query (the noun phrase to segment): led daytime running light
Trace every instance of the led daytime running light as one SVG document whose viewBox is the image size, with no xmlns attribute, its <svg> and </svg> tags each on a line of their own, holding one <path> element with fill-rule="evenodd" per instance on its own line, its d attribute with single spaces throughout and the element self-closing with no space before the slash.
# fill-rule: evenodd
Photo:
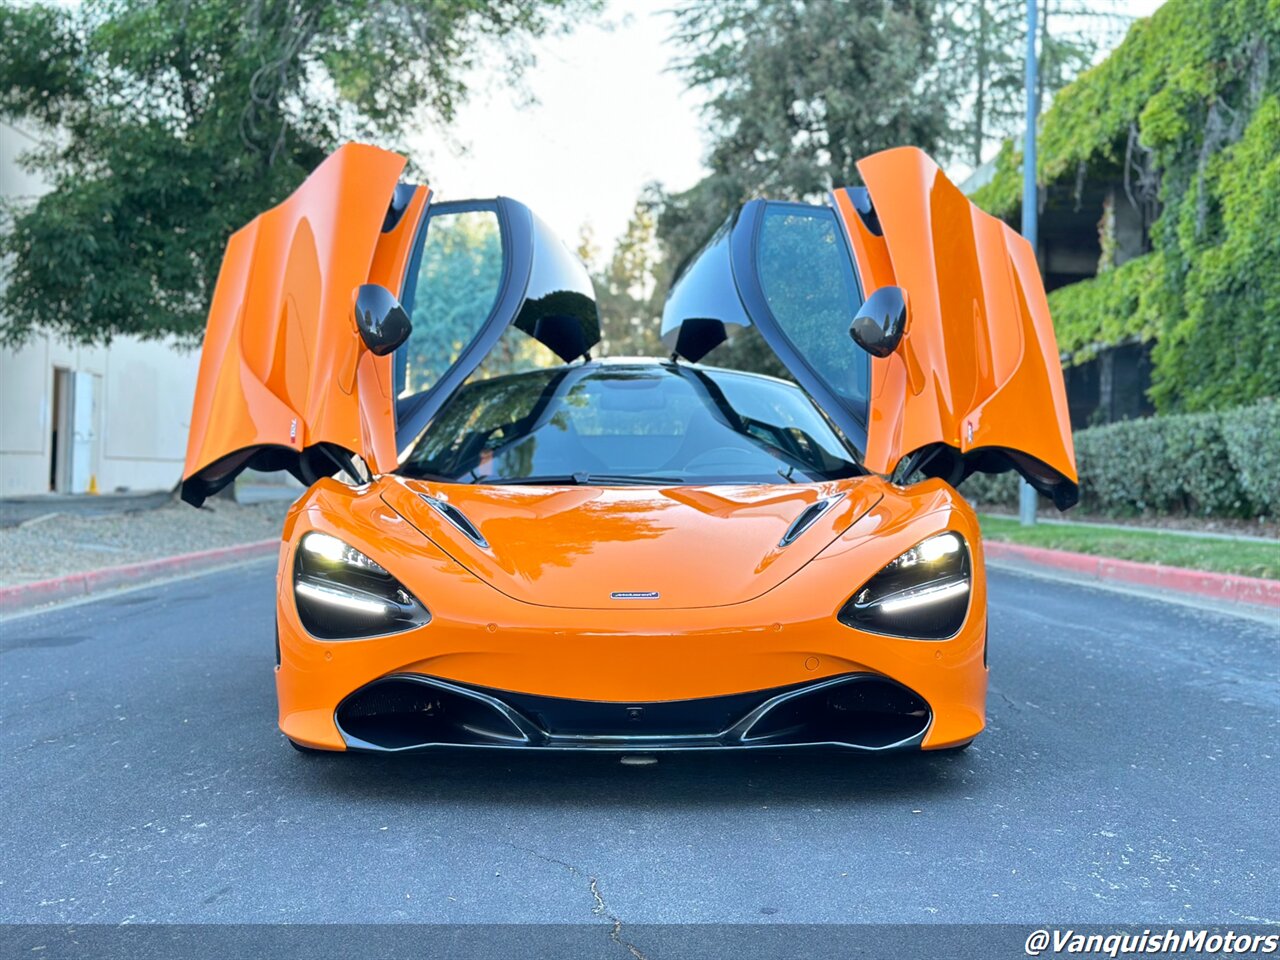
<svg viewBox="0 0 1280 960">
<path fill-rule="evenodd" d="M 919 542 L 885 565 L 848 600 L 838 613 L 838 619 L 847 626 L 868 632 L 917 640 L 945 640 L 955 636 L 962 626 L 969 608 L 972 572 L 968 548 L 962 535 L 954 531 L 943 531 Z"/>
<path fill-rule="evenodd" d="M 340 607 L 355 612 L 384 617 L 388 616 L 393 610 L 389 605 L 381 602 L 360 597 L 338 590 L 319 586 L 305 582 L 300 582 L 295 585 L 296 592 L 306 597 L 328 605 Z"/>
<path fill-rule="evenodd" d="M 886 613 L 893 613 L 927 605 L 968 593 L 970 585 L 965 581 L 926 588 L 886 599 L 874 604 Z"/>
</svg>

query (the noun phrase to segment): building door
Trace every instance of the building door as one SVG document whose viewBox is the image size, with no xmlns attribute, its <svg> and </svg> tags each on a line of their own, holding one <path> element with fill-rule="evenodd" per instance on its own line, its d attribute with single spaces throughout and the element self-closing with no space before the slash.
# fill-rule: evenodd
<svg viewBox="0 0 1280 960">
<path fill-rule="evenodd" d="M 72 415 L 73 374 L 70 370 L 54 367 L 51 431 L 49 490 L 62 493 L 71 491 L 70 465 L 73 430 Z"/>
<path fill-rule="evenodd" d="M 70 469 L 70 492 L 83 493 L 89 490 L 91 478 L 95 468 L 97 408 L 97 375 L 78 371 L 73 374 L 72 407 L 72 435 Z"/>
</svg>

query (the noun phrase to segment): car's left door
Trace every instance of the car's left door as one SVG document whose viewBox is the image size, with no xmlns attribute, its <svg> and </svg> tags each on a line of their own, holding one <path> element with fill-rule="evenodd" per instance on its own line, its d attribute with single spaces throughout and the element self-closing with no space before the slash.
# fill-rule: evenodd
<svg viewBox="0 0 1280 960">
<path fill-rule="evenodd" d="M 256 218 L 230 238 L 211 305 L 196 389 L 182 489 L 182 498 L 197 506 L 247 468 L 289 471 L 306 484 L 342 470 L 379 474 L 397 469 L 400 455 L 449 397 L 493 350 L 510 326 L 567 362 L 587 353 L 601 337 L 594 293 L 587 270 L 526 206 L 508 198 L 433 204 L 427 187 L 398 182 L 405 158 L 366 145 L 347 144 L 324 161 L 289 198 Z M 407 341 L 393 354 L 375 353 L 357 324 L 355 293 L 367 284 L 381 285 L 383 302 L 394 303 L 411 323 Z"/>
<path fill-rule="evenodd" d="M 357 455 L 375 472 L 394 468 L 397 460 L 392 356 L 374 354 L 364 342 L 354 319 L 354 294 L 362 284 L 377 284 L 394 291 L 400 288 L 419 223 L 428 207 L 429 189 L 399 182 L 405 158 L 367 145 L 347 143 L 324 161 L 291 196 L 235 233 L 229 240 L 210 308 L 195 393 L 182 488 L 182 498 L 197 506 L 247 468 L 289 471 L 306 483 L 339 471 Z"/>
</svg>

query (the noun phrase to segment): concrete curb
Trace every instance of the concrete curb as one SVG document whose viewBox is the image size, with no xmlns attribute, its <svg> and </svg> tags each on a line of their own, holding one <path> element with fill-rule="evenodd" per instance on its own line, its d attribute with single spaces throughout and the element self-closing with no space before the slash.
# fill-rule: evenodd
<svg viewBox="0 0 1280 960">
<path fill-rule="evenodd" d="M 1067 551 L 1047 549 L 984 539 L 983 548 L 986 557 L 997 560 L 1014 560 L 1067 571 L 1079 575 L 1104 580 L 1203 596 L 1223 601 L 1280 608 L 1280 581 L 1122 560 Z"/>
<path fill-rule="evenodd" d="M 75 573 L 56 578 L 0 588 L 0 614 L 8 615 L 52 603 L 146 582 L 272 556 L 278 553 L 280 542 L 277 538 L 256 542 L 190 553 L 120 566 Z"/>
</svg>

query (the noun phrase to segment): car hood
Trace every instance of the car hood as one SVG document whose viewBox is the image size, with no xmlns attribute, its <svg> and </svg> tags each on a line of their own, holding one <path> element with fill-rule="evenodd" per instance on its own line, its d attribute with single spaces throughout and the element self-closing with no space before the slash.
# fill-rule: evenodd
<svg viewBox="0 0 1280 960">
<path fill-rule="evenodd" d="M 383 501 L 472 574 L 513 599 L 541 606 L 608 609 L 667 609 L 720 606 L 746 601 L 765 593 L 800 569 L 879 501 L 883 490 L 872 477 L 815 485 L 770 485 L 639 487 L 484 485 L 444 484 L 393 477 L 381 492 Z M 780 543 L 805 509 L 830 498 L 835 501 L 786 547 Z M 458 511 L 464 519 L 461 527 L 424 496 Z M 483 544 L 462 528 L 470 522 Z"/>
</svg>

